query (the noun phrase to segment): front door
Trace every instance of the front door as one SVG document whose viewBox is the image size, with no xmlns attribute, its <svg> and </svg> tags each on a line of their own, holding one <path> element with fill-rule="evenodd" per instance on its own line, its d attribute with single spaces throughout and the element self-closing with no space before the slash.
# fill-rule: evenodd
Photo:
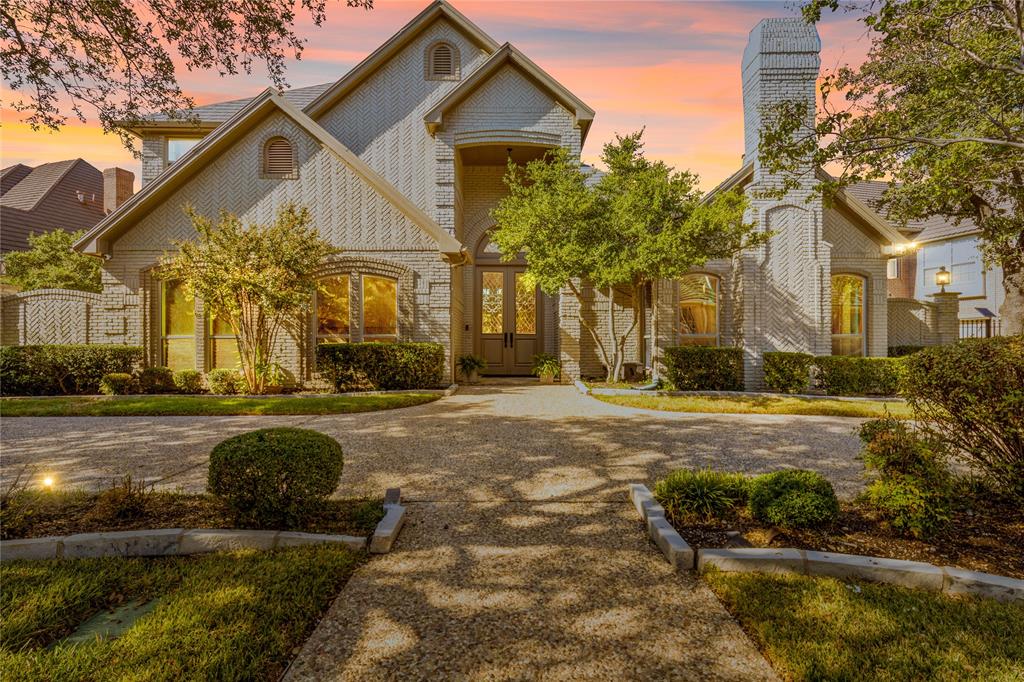
<svg viewBox="0 0 1024 682">
<path fill-rule="evenodd" d="M 477 271 L 477 305 L 479 337 L 478 347 L 480 355 L 487 361 L 488 367 L 481 373 L 492 375 L 528 375 L 532 369 L 532 357 L 541 351 L 540 320 L 540 301 L 538 287 L 526 284 L 524 268 L 520 266 L 490 267 L 480 266 Z"/>
</svg>

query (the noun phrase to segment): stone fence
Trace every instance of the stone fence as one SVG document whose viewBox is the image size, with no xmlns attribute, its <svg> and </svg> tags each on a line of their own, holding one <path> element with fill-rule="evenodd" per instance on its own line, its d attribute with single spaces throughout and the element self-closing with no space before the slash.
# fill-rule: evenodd
<svg viewBox="0 0 1024 682">
<path fill-rule="evenodd" d="M 8 345 L 101 343 L 102 303 L 102 294 L 64 289 L 39 289 L 3 295 L 0 299 L 0 343 Z"/>
</svg>

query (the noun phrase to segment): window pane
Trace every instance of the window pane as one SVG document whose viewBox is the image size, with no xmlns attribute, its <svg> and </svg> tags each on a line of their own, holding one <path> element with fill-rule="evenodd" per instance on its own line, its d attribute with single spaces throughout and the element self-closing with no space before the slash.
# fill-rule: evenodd
<svg viewBox="0 0 1024 682">
<path fill-rule="evenodd" d="M 317 296 L 317 335 L 321 342 L 339 342 L 348 340 L 350 328 L 350 279 L 348 274 L 321 280 L 321 289 Z"/>
<path fill-rule="evenodd" d="M 179 282 L 163 282 L 163 332 L 164 336 L 183 335 L 195 335 L 195 309 L 194 302 L 186 298 L 186 292 L 184 286 Z"/>
<path fill-rule="evenodd" d="M 852 355 L 859 356 L 863 354 L 864 329 L 864 279 L 854 275 L 834 275 L 831 281 L 832 313 L 832 355 Z"/>
<path fill-rule="evenodd" d="M 364 336 L 397 336 L 397 281 L 390 279 L 373 276 L 363 276 L 363 318 Z"/>
<path fill-rule="evenodd" d="M 211 335 L 216 336 L 233 336 L 233 331 L 229 320 L 225 317 L 211 316 Z"/>
<path fill-rule="evenodd" d="M 535 334 L 537 310 L 536 301 L 536 287 L 528 285 L 522 273 L 515 273 L 516 302 L 516 334 Z"/>
<path fill-rule="evenodd" d="M 211 346 L 211 363 L 213 368 L 222 368 L 235 369 L 241 366 L 237 340 L 233 337 L 226 338 L 214 338 L 210 340 Z"/>
<path fill-rule="evenodd" d="M 504 283 L 504 272 L 482 272 L 481 304 L 482 333 L 489 334 L 503 333 L 504 293 L 503 289 Z"/>
<path fill-rule="evenodd" d="M 192 138 L 167 138 L 167 159 L 169 163 L 173 163 L 187 152 L 199 142 L 201 138 L 190 137 Z"/>
<path fill-rule="evenodd" d="M 195 369 L 195 342 L 194 337 L 191 338 L 169 338 L 164 340 L 163 349 L 164 365 L 174 371 L 185 369 Z"/>
<path fill-rule="evenodd" d="M 682 277 L 679 283 L 680 330 L 682 335 L 707 335 L 716 336 L 718 332 L 718 279 L 709 275 L 695 274 Z M 701 342 L 701 345 L 715 345 L 715 339 L 711 339 L 712 344 Z"/>
</svg>

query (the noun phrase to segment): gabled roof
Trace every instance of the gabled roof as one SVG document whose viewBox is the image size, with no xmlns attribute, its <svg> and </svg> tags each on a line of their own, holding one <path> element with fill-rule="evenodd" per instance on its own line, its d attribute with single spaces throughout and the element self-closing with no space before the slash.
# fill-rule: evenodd
<svg viewBox="0 0 1024 682">
<path fill-rule="evenodd" d="M 93 171 L 99 182 L 99 191 L 102 192 L 102 176 L 100 172 L 82 159 L 68 160 L 43 164 L 32 169 L 19 181 L 0 196 L 0 205 L 23 211 L 30 211 L 35 209 L 54 189 L 63 177 L 69 173 L 76 165 L 83 164 Z M 96 192 L 96 186 L 76 188 L 91 193 Z"/>
<path fill-rule="evenodd" d="M 3 168 L 0 172 L 0 197 L 27 176 L 33 169 L 32 167 L 19 163 Z"/>
<path fill-rule="evenodd" d="M 966 218 L 958 222 L 954 219 L 943 216 L 933 216 L 926 219 L 908 221 L 905 226 L 899 226 L 900 231 L 911 237 L 917 242 L 929 242 L 955 238 L 977 233 L 981 230 L 974 221 Z M 889 183 L 884 181 L 863 181 L 850 185 L 847 189 L 848 193 L 852 194 L 880 214 L 889 218 L 881 202 L 885 190 L 889 187 Z"/>
<path fill-rule="evenodd" d="M 581 130 L 581 137 L 584 142 L 588 129 L 594 118 L 595 112 L 565 87 L 509 43 L 505 43 L 490 58 L 443 98 L 425 115 L 424 121 L 428 131 L 432 136 L 438 130 L 443 129 L 444 115 L 464 100 L 506 64 L 513 65 L 560 103 L 573 113 Z"/>
<path fill-rule="evenodd" d="M 448 20 L 487 52 L 495 52 L 500 45 L 491 37 L 448 3 L 444 0 L 435 0 L 387 41 L 379 47 L 345 75 L 305 107 L 305 111 L 314 119 L 333 106 L 436 21 L 442 17 Z"/>
<path fill-rule="evenodd" d="M 441 227 L 385 179 L 309 117 L 277 92 L 267 89 L 226 122 L 210 134 L 123 205 L 98 224 L 74 245 L 77 250 L 97 254 L 108 253 L 113 240 L 125 232 L 152 209 L 206 166 L 208 162 L 239 140 L 268 114 L 276 109 L 284 113 L 337 157 L 429 236 L 437 242 L 439 251 L 453 262 L 464 262 L 466 252 L 462 244 Z"/>
<path fill-rule="evenodd" d="M 886 219 L 873 209 L 867 205 L 853 193 L 844 189 L 839 191 L 835 197 L 836 203 L 848 209 L 860 218 L 877 232 L 880 236 L 894 244 L 906 244 L 909 240 Z M 754 162 L 748 162 L 744 166 L 734 173 L 703 197 L 702 202 L 709 202 L 716 194 L 736 188 L 743 188 L 752 181 L 754 173 Z M 819 167 L 815 172 L 816 178 L 820 181 L 832 180 L 832 176 Z"/>
</svg>

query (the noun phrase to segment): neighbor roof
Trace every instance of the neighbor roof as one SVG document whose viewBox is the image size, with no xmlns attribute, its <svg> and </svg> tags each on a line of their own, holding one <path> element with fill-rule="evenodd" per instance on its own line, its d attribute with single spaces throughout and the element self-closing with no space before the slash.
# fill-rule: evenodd
<svg viewBox="0 0 1024 682">
<path fill-rule="evenodd" d="M 963 236 L 976 233 L 981 230 L 974 221 L 969 219 L 963 219 L 958 223 L 953 219 L 943 216 L 933 216 L 923 220 L 908 221 L 905 226 L 899 226 L 900 231 L 919 242 L 927 242 Z M 881 215 L 889 216 L 882 203 L 883 194 L 889 186 L 889 182 L 881 181 L 862 181 L 851 185 L 847 188 L 847 192 L 854 195 Z"/>
<path fill-rule="evenodd" d="M 18 183 L 32 171 L 32 167 L 18 163 L 0 170 L 0 197 Z"/>
<path fill-rule="evenodd" d="M 79 163 L 92 167 L 80 158 L 44 164 L 31 169 L 28 173 L 22 174 L 22 179 L 0 196 L 0 205 L 24 211 L 30 211 L 37 207 L 57 185 L 61 179 Z M 102 175 L 99 174 L 100 181 L 99 190 L 102 191 Z M 83 188 L 87 191 L 95 191 L 95 188 Z"/>
<path fill-rule="evenodd" d="M 336 156 L 438 244 L 438 250 L 450 260 L 460 262 L 466 258 L 466 252 L 462 244 L 356 155 L 283 96 L 271 89 L 267 89 L 222 125 L 196 145 L 143 189 L 97 225 L 75 244 L 75 248 L 81 251 L 100 254 L 109 252 L 111 242 L 125 232 L 148 212 L 199 171 L 213 158 L 238 140 L 275 108 L 284 113 Z"/>
</svg>

